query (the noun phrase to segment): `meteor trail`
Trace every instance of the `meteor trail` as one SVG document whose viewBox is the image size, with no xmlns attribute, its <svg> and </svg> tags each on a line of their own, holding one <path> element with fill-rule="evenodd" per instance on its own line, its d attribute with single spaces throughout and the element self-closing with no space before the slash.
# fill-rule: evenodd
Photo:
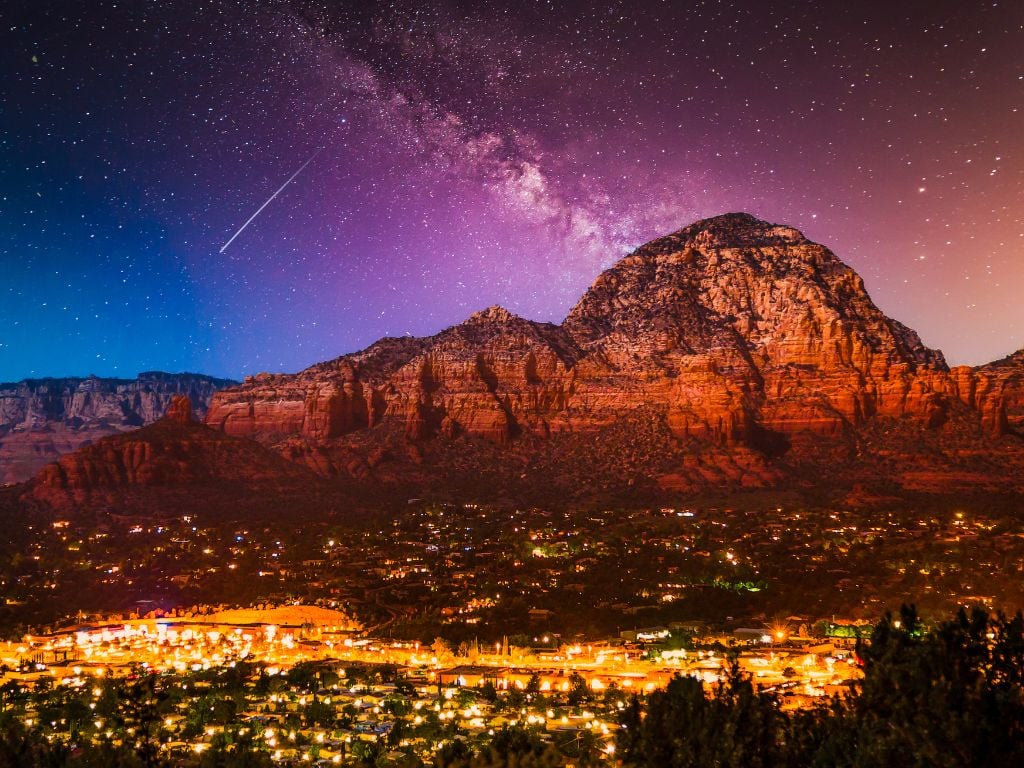
<svg viewBox="0 0 1024 768">
<path fill-rule="evenodd" d="M 250 217 L 231 237 L 220 249 L 218 253 L 223 253 L 227 248 L 264 209 L 303 171 L 322 150 L 322 146 L 296 170 Z"/>
</svg>

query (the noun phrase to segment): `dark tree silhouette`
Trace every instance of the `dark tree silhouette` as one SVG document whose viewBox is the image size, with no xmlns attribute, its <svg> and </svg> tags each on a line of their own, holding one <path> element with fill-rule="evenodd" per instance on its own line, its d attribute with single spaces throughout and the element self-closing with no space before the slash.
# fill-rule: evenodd
<svg viewBox="0 0 1024 768">
<path fill-rule="evenodd" d="M 864 666 L 864 679 L 847 697 L 828 700 L 818 706 L 793 713 L 782 713 L 775 698 L 757 692 L 734 664 L 724 680 L 708 693 L 695 678 L 675 677 L 664 691 L 654 692 L 645 704 L 634 698 L 623 712 L 616 745 L 623 764 L 640 768 L 816 766 L 822 768 L 867 768 L 878 766 L 953 768 L 1024 765 L 1024 617 L 961 610 L 953 619 L 927 630 L 913 607 L 904 606 L 898 619 L 888 614 L 876 627 L 869 641 L 858 643 L 857 652 Z"/>
</svg>

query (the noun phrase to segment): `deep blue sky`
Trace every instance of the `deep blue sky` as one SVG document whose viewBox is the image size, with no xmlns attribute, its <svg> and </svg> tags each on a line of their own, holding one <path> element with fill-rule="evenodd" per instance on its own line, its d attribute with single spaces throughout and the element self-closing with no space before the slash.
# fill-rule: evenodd
<svg viewBox="0 0 1024 768">
<path fill-rule="evenodd" d="M 63 374 L 131 375 L 145 369 L 192 370 L 236 377 L 262 370 L 291 370 L 364 346 L 383 334 L 429 334 L 495 302 L 534 319 L 560 320 L 597 273 L 638 244 L 706 216 L 739 209 L 799 227 L 861 272 L 878 304 L 958 362 L 981 363 L 1024 345 L 1024 27 L 1021 3 L 906 2 L 889 4 L 836 2 L 385 3 L 208 2 L 48 4 L 16 0 L 0 9 L 0 265 L 0 380 Z M 319 150 L 310 165 L 221 253 L 226 241 L 286 179 Z"/>
</svg>

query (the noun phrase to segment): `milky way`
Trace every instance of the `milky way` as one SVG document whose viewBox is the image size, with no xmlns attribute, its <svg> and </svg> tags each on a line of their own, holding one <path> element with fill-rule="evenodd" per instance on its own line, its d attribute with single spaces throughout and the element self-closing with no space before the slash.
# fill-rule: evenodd
<svg viewBox="0 0 1024 768">
<path fill-rule="evenodd" d="M 1024 5 L 1018 2 L 826 2 L 394 3 L 204 2 L 49 4 L 17 0 L 0 11 L 0 260 L 0 379 L 67 374 L 131 375 L 150 368 L 239 376 L 263 370 L 293 371 L 391 335 L 432 333 L 494 303 L 532 319 L 559 321 L 595 276 L 633 247 L 702 217 L 741 210 L 798 227 L 861 272 L 876 302 L 958 363 L 982 363 L 1024 346 L 1024 61 Z M 319 150 L 314 159 L 222 254 L 218 250 L 290 174 Z"/>
</svg>

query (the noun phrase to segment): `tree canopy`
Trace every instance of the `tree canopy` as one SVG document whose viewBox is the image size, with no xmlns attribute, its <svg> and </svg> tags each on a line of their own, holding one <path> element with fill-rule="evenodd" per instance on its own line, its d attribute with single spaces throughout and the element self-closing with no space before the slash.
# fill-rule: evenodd
<svg viewBox="0 0 1024 768">
<path fill-rule="evenodd" d="M 709 693 L 696 679 L 678 676 L 662 691 L 654 692 L 645 703 L 636 697 L 624 711 L 616 746 L 624 764 L 633 768 L 686 768 L 704 766 L 763 768 L 798 765 L 825 768 L 867 768 L 880 765 L 913 768 L 958 768 L 966 766 L 1024 765 L 1024 617 L 988 613 L 980 609 L 959 611 L 953 619 L 929 629 L 924 626 L 913 607 L 903 607 L 898 618 L 888 614 L 875 628 L 868 642 L 858 642 L 857 653 L 863 664 L 864 678 L 847 697 L 829 699 L 808 710 L 785 713 L 773 695 L 755 691 L 751 681 L 733 664 L 722 681 Z"/>
</svg>

